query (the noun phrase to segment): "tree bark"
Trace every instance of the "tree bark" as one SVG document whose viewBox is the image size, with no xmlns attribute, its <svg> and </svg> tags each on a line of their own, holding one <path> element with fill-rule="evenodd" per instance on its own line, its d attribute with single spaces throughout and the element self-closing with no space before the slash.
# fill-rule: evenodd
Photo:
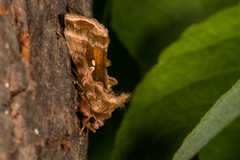
<svg viewBox="0 0 240 160">
<path fill-rule="evenodd" d="M 0 0 L 0 160 L 12 160 L 58 159 L 77 159 L 84 160 L 86 159 L 88 143 L 88 132 L 84 131 L 79 137 L 80 127 L 80 122 L 77 113 L 76 91 L 73 84 L 73 80 L 71 76 L 71 62 L 69 53 L 64 38 L 59 38 L 55 30 L 62 34 L 64 29 L 64 16 L 67 12 L 68 6 L 87 17 L 92 17 L 91 7 L 93 0 L 13 0 Z"/>
</svg>

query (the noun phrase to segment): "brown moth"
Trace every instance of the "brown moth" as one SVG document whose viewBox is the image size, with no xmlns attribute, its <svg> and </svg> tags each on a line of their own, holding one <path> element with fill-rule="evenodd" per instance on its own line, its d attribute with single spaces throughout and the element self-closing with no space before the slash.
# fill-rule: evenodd
<svg viewBox="0 0 240 160">
<path fill-rule="evenodd" d="M 108 30 L 101 24 L 95 19 L 91 18 L 87 18 L 83 16 L 71 14 L 67 14 L 65 17 L 65 29 L 64 34 L 68 43 L 68 45 L 73 63 L 76 69 L 76 79 L 78 95 L 79 107 L 79 111 L 83 116 L 82 120 L 83 126 L 81 132 L 85 127 L 89 129 L 94 132 L 100 127 L 104 125 L 104 120 L 110 118 L 112 113 L 115 109 L 120 107 L 124 107 L 124 103 L 129 99 L 130 94 L 123 93 L 119 95 L 115 94 L 111 87 L 118 84 L 117 80 L 115 78 L 108 76 L 107 71 L 107 67 L 111 65 L 111 61 L 107 59 L 107 52 L 108 46 L 110 41 L 108 35 Z"/>
</svg>

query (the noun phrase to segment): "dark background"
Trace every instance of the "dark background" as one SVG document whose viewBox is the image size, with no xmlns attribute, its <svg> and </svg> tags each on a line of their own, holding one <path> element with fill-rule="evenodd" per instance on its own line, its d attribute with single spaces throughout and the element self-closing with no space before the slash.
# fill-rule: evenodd
<svg viewBox="0 0 240 160">
<path fill-rule="evenodd" d="M 116 78 L 118 81 L 118 85 L 113 87 L 114 91 L 118 93 L 122 92 L 127 92 L 132 93 L 135 87 L 140 80 L 140 75 L 138 66 L 135 60 L 131 56 L 123 45 L 118 39 L 115 34 L 112 30 L 109 24 L 111 19 L 110 14 L 111 9 L 110 5 L 110 1 L 104 0 L 99 1 L 95 0 L 93 3 L 93 17 L 97 19 L 101 23 L 108 29 L 110 38 L 110 43 L 108 51 L 108 59 L 112 62 L 112 66 L 108 67 L 108 74 L 112 77 Z M 104 159 L 110 157 L 112 150 L 114 146 L 114 137 L 120 125 L 121 120 L 128 108 L 130 103 L 128 103 L 124 109 L 118 109 L 114 111 L 112 117 L 105 121 L 105 125 L 99 129 L 98 129 L 96 133 L 89 132 L 89 145 L 88 156 L 89 160 L 98 159 Z"/>
</svg>

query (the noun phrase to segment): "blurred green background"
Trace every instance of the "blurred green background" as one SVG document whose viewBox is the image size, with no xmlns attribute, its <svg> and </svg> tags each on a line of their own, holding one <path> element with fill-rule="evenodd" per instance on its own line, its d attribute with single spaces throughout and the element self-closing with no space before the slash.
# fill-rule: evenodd
<svg viewBox="0 0 240 160">
<path fill-rule="evenodd" d="M 113 64 L 108 69 L 108 74 L 118 80 L 119 84 L 112 89 L 118 92 L 129 92 L 134 94 L 131 103 L 126 106 L 125 110 L 118 110 L 114 112 L 112 118 L 105 121 L 105 125 L 95 133 L 90 132 L 88 156 L 89 160 L 100 160 L 117 159 L 121 160 L 130 159 L 171 159 L 185 138 L 220 97 L 232 87 L 240 77 L 240 28 L 240 14 L 237 0 L 169 0 L 150 0 L 146 1 L 132 0 L 95 0 L 93 4 L 94 17 L 108 29 L 111 41 L 109 46 L 108 57 Z M 239 133 L 239 127 L 232 127 L 237 131 L 233 133 L 227 130 L 221 133 L 202 150 L 192 159 L 217 159 L 237 159 L 234 155 L 238 152 L 234 148 L 239 147 L 240 143 L 235 139 L 230 153 L 223 147 L 226 143 L 221 140 L 221 134 L 226 134 L 232 137 Z M 217 151 L 210 153 L 210 149 Z M 223 152 L 225 156 L 218 155 Z M 239 122 L 238 118 L 234 123 Z"/>
</svg>

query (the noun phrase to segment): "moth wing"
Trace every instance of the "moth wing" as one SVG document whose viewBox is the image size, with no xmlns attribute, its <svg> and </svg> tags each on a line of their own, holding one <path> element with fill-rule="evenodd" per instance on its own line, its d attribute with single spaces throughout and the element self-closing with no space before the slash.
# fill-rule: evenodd
<svg viewBox="0 0 240 160">
<path fill-rule="evenodd" d="M 73 61 L 75 66 L 80 69 L 78 73 L 81 77 L 85 77 L 89 79 L 93 78 L 93 81 L 101 82 L 106 90 L 108 86 L 107 66 L 111 66 L 111 62 L 107 58 L 107 49 L 110 41 L 108 36 L 108 32 L 106 28 L 96 20 L 92 18 L 86 18 L 86 17 L 67 14 L 65 17 L 65 29 L 64 34 L 69 44 L 72 51 L 71 56 L 73 57 Z"/>
</svg>

